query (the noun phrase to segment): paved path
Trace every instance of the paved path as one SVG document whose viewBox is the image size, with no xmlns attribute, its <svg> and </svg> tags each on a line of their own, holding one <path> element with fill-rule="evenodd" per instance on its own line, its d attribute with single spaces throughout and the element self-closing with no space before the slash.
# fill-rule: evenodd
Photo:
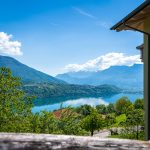
<svg viewBox="0 0 150 150">
<path fill-rule="evenodd" d="M 0 150 L 150 150 L 150 142 L 145 142 L 132 140 L 112 139 L 107 138 L 91 137 L 72 136 L 60 135 L 37 134 L 25 134 L 1 133 L 0 136 Z"/>
<path fill-rule="evenodd" d="M 102 131 L 98 131 L 94 132 L 94 137 L 105 138 L 106 138 L 111 135 L 110 131 L 108 130 L 100 130 Z"/>
</svg>

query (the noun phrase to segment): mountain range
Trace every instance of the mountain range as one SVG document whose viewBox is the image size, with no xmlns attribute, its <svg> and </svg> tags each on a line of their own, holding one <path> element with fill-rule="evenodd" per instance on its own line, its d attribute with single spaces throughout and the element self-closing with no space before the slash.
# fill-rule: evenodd
<svg viewBox="0 0 150 150">
<path fill-rule="evenodd" d="M 38 98 L 42 98 L 41 99 L 39 103 L 43 105 L 43 103 L 46 103 L 42 100 L 45 98 L 49 98 L 58 97 L 60 98 L 65 97 L 65 98 L 69 97 L 74 98 L 74 97 L 78 98 L 85 97 L 104 97 L 111 96 L 117 94 L 119 94 L 122 90 L 119 88 L 113 85 L 101 85 L 97 86 L 87 85 L 83 85 L 69 84 L 66 82 L 46 74 L 36 70 L 21 63 L 15 59 L 10 57 L 4 56 L 0 56 L 0 67 L 6 67 L 11 69 L 14 76 L 22 77 L 21 78 L 21 79 L 23 82 L 23 84 L 21 88 L 28 94 L 30 95 L 34 95 Z"/>
<path fill-rule="evenodd" d="M 71 84 L 88 85 L 92 85 L 96 86 L 104 84 L 108 84 L 115 85 L 124 89 L 143 90 L 143 64 L 135 64 L 132 66 L 113 66 L 107 69 L 102 71 L 92 72 L 84 71 L 74 72 L 70 72 L 62 74 L 59 74 L 55 77 L 57 78 L 67 82 Z"/>
</svg>

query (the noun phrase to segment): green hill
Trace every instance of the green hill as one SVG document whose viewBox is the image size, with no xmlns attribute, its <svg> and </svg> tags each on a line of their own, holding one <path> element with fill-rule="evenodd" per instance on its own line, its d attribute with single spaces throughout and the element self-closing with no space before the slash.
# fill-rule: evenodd
<svg viewBox="0 0 150 150">
<path fill-rule="evenodd" d="M 22 77 L 21 78 L 24 83 L 42 83 L 46 82 L 51 83 L 62 84 L 66 83 L 66 82 L 55 78 L 42 72 L 36 70 L 21 63 L 15 59 L 11 57 L 5 56 L 0 56 L 0 67 L 7 67 L 11 69 L 13 73 L 14 76 Z"/>
<path fill-rule="evenodd" d="M 74 98 L 89 97 L 108 97 L 119 93 L 122 91 L 121 89 L 116 87 L 117 86 L 109 85 L 92 86 L 90 85 L 83 85 L 65 84 L 50 84 L 47 83 L 43 84 L 32 84 L 25 85 L 23 86 L 23 90 L 30 95 L 34 95 L 38 97 L 36 98 L 46 98 L 63 97 L 70 97 Z"/>
</svg>

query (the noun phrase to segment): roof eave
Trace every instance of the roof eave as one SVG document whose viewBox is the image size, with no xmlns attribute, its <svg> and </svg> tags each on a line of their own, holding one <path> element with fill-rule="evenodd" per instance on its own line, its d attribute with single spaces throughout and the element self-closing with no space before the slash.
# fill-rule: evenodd
<svg viewBox="0 0 150 150">
<path fill-rule="evenodd" d="M 109 29 L 114 30 L 120 31 L 116 29 L 118 28 L 118 27 L 124 24 L 131 18 L 137 14 L 146 7 L 150 4 L 150 0 L 148 0 L 143 3 L 129 14 L 124 18 L 112 27 Z"/>
</svg>

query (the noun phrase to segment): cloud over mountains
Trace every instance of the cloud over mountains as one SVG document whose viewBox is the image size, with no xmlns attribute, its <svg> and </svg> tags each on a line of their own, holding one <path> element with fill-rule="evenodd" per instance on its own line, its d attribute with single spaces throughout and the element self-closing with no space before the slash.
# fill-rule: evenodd
<svg viewBox="0 0 150 150">
<path fill-rule="evenodd" d="M 0 32 L 0 54 L 3 54 L 15 56 L 21 55 L 23 54 L 21 50 L 21 43 L 18 41 L 13 41 L 12 38 L 13 36 L 12 35 L 8 35 L 8 34 L 4 32 Z"/>
<path fill-rule="evenodd" d="M 134 55 L 128 56 L 123 53 L 117 53 L 114 52 L 110 53 L 100 56 L 95 59 L 90 60 L 86 62 L 83 64 L 69 64 L 65 66 L 63 70 L 66 72 L 70 72 L 85 71 L 96 71 L 103 70 L 107 69 L 112 66 L 121 66 L 123 65 L 128 66 L 132 66 L 134 64 L 141 64 L 140 55 Z"/>
</svg>

